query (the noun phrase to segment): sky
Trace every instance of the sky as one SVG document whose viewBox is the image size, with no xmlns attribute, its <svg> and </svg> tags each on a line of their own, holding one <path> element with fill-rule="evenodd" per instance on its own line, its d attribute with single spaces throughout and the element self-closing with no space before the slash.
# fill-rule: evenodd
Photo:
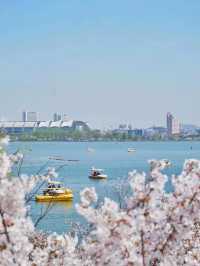
<svg viewBox="0 0 200 266">
<path fill-rule="evenodd" d="M 92 127 L 103 128 L 112 128 L 121 123 L 130 123 L 134 127 L 148 127 L 154 125 L 165 126 L 165 116 L 168 111 L 172 112 L 181 122 L 200 125 L 200 0 L 170 0 L 166 1 L 154 0 L 114 0 L 58 0 L 29 0 L 0 0 L 0 118 L 8 120 L 21 120 L 22 110 L 37 111 L 41 120 L 52 119 L 54 112 L 69 114 L 72 119 L 87 121 Z"/>
</svg>

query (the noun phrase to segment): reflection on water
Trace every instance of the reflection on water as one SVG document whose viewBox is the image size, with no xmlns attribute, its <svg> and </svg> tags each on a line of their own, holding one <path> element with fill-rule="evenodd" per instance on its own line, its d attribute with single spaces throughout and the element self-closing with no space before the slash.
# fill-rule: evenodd
<svg viewBox="0 0 200 266">
<path fill-rule="evenodd" d="M 56 202 L 32 202 L 31 211 L 32 218 L 34 223 L 36 223 L 38 219 L 41 215 L 45 214 L 44 218 L 40 221 L 37 227 L 39 229 L 45 230 L 47 232 L 67 232 L 69 229 L 73 220 L 73 219 L 70 218 L 73 216 L 74 209 L 74 205 L 73 201 L 60 201 Z"/>
<path fill-rule="evenodd" d="M 46 208 L 50 207 L 49 206 L 50 203 L 54 208 L 62 208 L 64 212 L 64 210 L 68 211 L 67 210 L 72 208 L 73 206 L 73 201 L 59 201 L 57 202 L 35 202 L 35 205 L 39 207 Z"/>
</svg>

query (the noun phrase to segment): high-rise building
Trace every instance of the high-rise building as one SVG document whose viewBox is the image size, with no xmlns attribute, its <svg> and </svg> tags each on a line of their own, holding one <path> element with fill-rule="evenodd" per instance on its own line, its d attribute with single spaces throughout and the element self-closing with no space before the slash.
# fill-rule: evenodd
<svg viewBox="0 0 200 266">
<path fill-rule="evenodd" d="M 23 111 L 22 116 L 23 123 L 24 122 L 34 122 L 38 121 L 38 116 L 37 112 L 31 112 Z"/>
<path fill-rule="evenodd" d="M 180 124 L 179 120 L 174 117 L 171 113 L 167 113 L 167 130 L 168 136 L 176 135 L 180 134 L 181 129 L 180 128 Z"/>
<path fill-rule="evenodd" d="M 62 118 L 60 114 L 56 113 L 54 113 L 53 118 L 54 123 L 55 122 L 61 120 L 61 118 Z"/>
<path fill-rule="evenodd" d="M 28 112 L 24 111 L 22 113 L 22 121 L 25 122 L 27 121 L 27 113 Z"/>
</svg>

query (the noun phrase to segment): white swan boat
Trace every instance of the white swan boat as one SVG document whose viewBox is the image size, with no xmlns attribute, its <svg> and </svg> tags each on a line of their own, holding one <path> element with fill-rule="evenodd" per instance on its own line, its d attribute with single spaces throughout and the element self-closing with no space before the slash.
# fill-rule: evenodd
<svg viewBox="0 0 200 266">
<path fill-rule="evenodd" d="M 102 169 L 97 169 L 93 167 L 91 170 L 90 175 L 89 173 L 89 178 L 96 179 L 106 179 L 109 177 L 107 175 L 103 173 L 105 171 Z"/>
<path fill-rule="evenodd" d="M 132 152 L 136 152 L 136 149 L 134 148 L 128 148 L 128 152 L 131 153 Z"/>
<path fill-rule="evenodd" d="M 91 153 L 96 151 L 95 150 L 95 149 L 89 147 L 88 146 L 87 151 Z"/>
</svg>

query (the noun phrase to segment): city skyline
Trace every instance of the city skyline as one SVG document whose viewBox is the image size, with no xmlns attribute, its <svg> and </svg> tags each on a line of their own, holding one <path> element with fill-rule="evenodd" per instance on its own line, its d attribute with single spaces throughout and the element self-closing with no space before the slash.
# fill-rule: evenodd
<svg viewBox="0 0 200 266">
<path fill-rule="evenodd" d="M 181 129 L 181 127 L 199 127 L 199 124 L 185 123 L 181 121 L 170 112 L 165 113 L 165 121 L 164 125 L 156 124 L 151 124 L 150 126 L 146 127 L 139 127 L 132 125 L 134 124 L 122 122 L 115 126 L 111 127 L 110 126 L 104 127 L 104 129 L 115 129 L 120 128 L 125 129 L 138 129 L 159 128 L 159 127 L 167 129 L 168 135 L 175 135 L 180 133 Z M 21 119 L 11 120 L 0 119 L 0 122 L 46 122 L 54 122 L 61 121 L 66 122 L 75 120 L 73 119 L 75 118 L 70 117 L 65 113 L 60 114 L 62 113 L 55 112 L 50 115 L 52 116 L 47 118 L 49 119 L 43 120 L 45 119 L 41 119 L 40 115 L 37 111 L 23 110 L 21 114 Z M 82 120 L 83 122 L 88 124 L 92 129 L 96 128 L 92 126 L 87 122 L 89 121 Z M 102 128 L 98 128 L 102 130 L 103 128 Z"/>
<path fill-rule="evenodd" d="M 1 114 L 0 115 L 0 121 L 28 121 L 32 122 L 31 120 L 27 120 L 24 118 L 27 114 L 25 116 L 25 113 L 29 113 L 34 115 L 38 118 L 37 119 L 33 121 L 50 121 L 50 120 L 54 121 L 63 120 L 74 119 L 73 115 L 71 118 L 65 111 L 65 113 L 61 113 L 54 111 L 55 112 L 52 111 L 44 120 L 43 114 L 41 114 L 37 111 L 23 110 L 19 116 L 15 119 L 9 118 L 7 118 Z M 133 127 L 138 128 L 146 128 L 154 126 L 162 126 L 167 128 L 166 123 L 166 116 L 168 113 L 172 114 L 172 112 L 169 112 L 169 111 L 165 113 L 164 117 L 162 117 L 162 123 L 158 124 L 157 122 L 157 124 L 150 121 L 149 122 L 146 126 L 142 127 L 139 127 L 134 124 L 136 123 L 131 123 L 126 121 L 128 120 L 120 121 L 115 125 L 105 125 L 104 128 L 113 127 L 113 128 L 122 124 L 126 124 L 127 126 L 130 125 Z M 200 122 L 195 124 L 190 121 L 188 121 L 186 122 L 179 119 L 178 120 L 182 126 L 182 124 L 187 124 L 191 125 L 200 126 Z M 89 121 L 86 121 L 86 119 L 81 120 L 83 121 L 88 122 L 90 125 Z M 78 120 L 80 120 L 80 119 L 75 118 Z M 95 127 L 93 126 L 92 126 L 93 128 Z"/>
<path fill-rule="evenodd" d="M 17 120 L 23 109 L 30 110 L 37 110 L 41 115 L 43 120 L 47 120 L 51 112 L 65 113 L 79 120 L 87 121 L 95 128 L 114 127 L 124 122 L 139 128 L 154 125 L 165 125 L 164 117 L 169 110 L 185 123 L 200 124 L 199 119 L 200 115 L 199 104 L 200 92 L 199 88 L 200 46 L 199 22 L 200 2 L 194 1 L 175 1 L 170 0 L 165 3 L 158 1 L 128 1 L 120 2 L 112 0 L 108 2 L 104 0 L 100 2 L 94 1 L 81 2 L 63 1 L 48 1 L 48 4 L 36 0 L 28 3 L 22 2 L 13 5 L 8 1 L 0 2 L 0 28 L 1 32 L 0 53 L 1 58 L 0 67 L 1 74 L 0 81 L 0 117 L 6 120 Z"/>
<path fill-rule="evenodd" d="M 41 138 L 38 139 L 44 138 L 48 139 L 50 137 L 52 140 L 56 138 L 69 141 L 73 139 L 73 135 L 77 140 L 77 135 L 79 140 L 87 140 L 92 139 L 105 140 L 108 136 L 108 139 L 113 140 L 113 138 L 116 140 L 155 140 L 184 139 L 198 139 L 200 136 L 200 127 L 195 125 L 187 124 L 181 124 L 179 120 L 172 113 L 168 112 L 166 115 L 166 127 L 157 126 L 159 125 L 146 128 L 135 128 L 130 124 L 121 124 L 117 127 L 111 130 L 108 128 L 105 130 L 89 130 L 92 129 L 89 124 L 83 121 L 79 121 L 70 119 L 68 115 L 62 114 L 54 113 L 51 120 L 44 121 L 38 120 L 38 113 L 31 111 L 22 111 L 22 121 L 0 121 L 0 131 L 12 135 L 12 137 L 23 140 L 32 139 L 36 139 L 39 133 Z M 57 135 L 51 136 L 51 138 L 49 134 L 53 133 L 57 132 Z"/>
</svg>

